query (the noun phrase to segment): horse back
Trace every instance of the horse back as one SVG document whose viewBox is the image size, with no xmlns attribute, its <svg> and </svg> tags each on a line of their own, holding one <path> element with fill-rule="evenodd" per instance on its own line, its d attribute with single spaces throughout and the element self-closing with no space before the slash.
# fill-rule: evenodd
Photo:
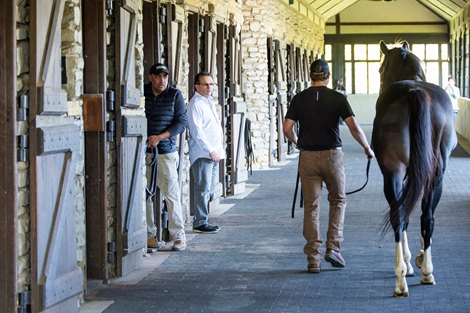
<svg viewBox="0 0 470 313">
<path fill-rule="evenodd" d="M 431 124 L 433 137 L 432 140 L 433 150 L 446 159 L 455 146 L 456 140 L 452 104 L 446 92 L 440 86 L 430 83 L 412 80 L 404 80 L 392 84 L 380 94 L 376 106 L 376 115 L 374 121 L 372 139 L 372 145 L 377 157 L 377 160 L 382 169 L 388 166 L 390 171 L 394 171 L 400 168 L 407 168 L 410 154 L 410 117 L 411 99 L 410 94 L 415 93 L 420 93 L 420 105 L 425 106 L 425 110 L 429 110 Z"/>
</svg>

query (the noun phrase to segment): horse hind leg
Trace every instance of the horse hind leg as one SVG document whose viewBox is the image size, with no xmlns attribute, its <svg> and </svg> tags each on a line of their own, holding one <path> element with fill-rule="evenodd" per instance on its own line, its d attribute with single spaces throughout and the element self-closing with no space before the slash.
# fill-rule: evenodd
<svg viewBox="0 0 470 313">
<path fill-rule="evenodd" d="M 413 277 L 414 275 L 414 270 L 411 261 L 411 252 L 409 248 L 408 240 L 407 236 L 407 232 L 406 230 L 402 232 L 402 237 L 403 255 L 404 261 L 406 265 L 407 269 L 406 274 L 407 277 Z"/>
<path fill-rule="evenodd" d="M 396 280 L 395 287 L 393 295 L 395 297 L 409 297 L 409 292 L 407 283 L 406 278 L 407 271 L 407 267 L 406 263 L 404 259 L 403 246 L 400 241 L 396 242 L 395 249 L 395 255 L 396 253 L 394 269 L 396 276 Z"/>
<path fill-rule="evenodd" d="M 406 248 L 404 250 L 403 234 L 406 227 L 405 221 L 403 219 L 403 207 L 400 205 L 396 205 L 398 192 L 402 190 L 403 186 L 403 178 L 404 174 L 402 175 L 388 173 L 384 173 L 384 192 L 388 202 L 390 205 L 390 214 L 389 219 L 394 232 L 395 242 L 395 259 L 394 270 L 396 277 L 395 286 L 393 296 L 396 297 L 409 297 L 409 292 L 406 277 L 409 270 L 405 258 L 405 254 L 407 255 L 408 263 L 411 258 L 411 254 L 408 247 L 407 239 L 404 239 Z"/>
</svg>

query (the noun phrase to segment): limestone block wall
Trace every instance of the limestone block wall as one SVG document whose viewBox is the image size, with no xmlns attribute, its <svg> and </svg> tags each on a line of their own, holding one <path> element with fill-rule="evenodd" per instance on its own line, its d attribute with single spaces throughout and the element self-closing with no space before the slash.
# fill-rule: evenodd
<svg viewBox="0 0 470 313">
<path fill-rule="evenodd" d="M 18 202 L 18 272 L 17 287 L 19 291 L 28 290 L 28 286 L 31 282 L 30 271 L 31 266 L 30 261 L 30 222 L 29 217 L 30 213 L 29 188 L 29 166 L 28 162 L 17 162 Z M 16 33 L 17 49 L 17 58 L 16 62 L 17 76 L 17 89 L 18 97 L 27 96 L 29 88 L 29 5 L 26 0 L 16 2 L 16 17 L 17 29 Z M 28 121 L 17 121 L 17 136 L 28 134 Z"/>
<path fill-rule="evenodd" d="M 230 25 L 236 25 L 241 31 L 242 59 L 242 83 L 243 99 L 246 103 L 248 117 L 252 121 L 253 141 L 255 152 L 255 167 L 264 167 L 268 165 L 269 153 L 269 119 L 268 94 L 267 37 L 281 41 L 281 58 L 286 59 L 286 44 L 291 43 L 308 50 L 321 51 L 323 28 L 310 19 L 301 17 L 281 0 L 179 0 L 176 5 L 185 10 L 186 18 L 191 11 L 213 16 L 217 21 Z M 75 170 L 75 200 L 77 243 L 77 263 L 86 273 L 86 239 L 84 155 L 82 98 L 84 85 L 83 79 L 84 61 L 82 35 L 82 9 L 80 0 L 66 0 L 62 23 L 62 52 L 66 75 L 66 81 L 62 87 L 67 92 L 68 116 L 80 129 L 80 148 L 77 154 L 78 161 Z M 27 290 L 30 283 L 30 241 L 29 166 L 27 162 L 18 162 L 18 219 L 19 223 L 18 272 L 18 290 Z M 29 30 L 29 0 L 17 0 L 16 14 L 17 30 L 17 86 L 18 96 L 25 95 L 29 92 Z M 117 152 L 115 142 L 106 142 L 108 171 L 107 202 L 108 241 L 115 241 L 116 193 Z M 144 66 L 142 15 L 141 10 L 136 13 L 138 22 L 135 52 L 137 80 L 137 86 L 142 92 L 145 79 Z M 189 37 L 188 18 L 183 23 L 183 31 L 181 56 L 182 78 L 178 86 L 188 102 L 189 87 L 188 82 L 189 65 L 188 60 Z M 189 164 L 187 143 L 185 140 L 185 157 L 183 172 L 185 176 L 182 194 L 183 208 L 189 221 Z M 108 53 L 106 62 L 108 90 L 115 88 L 115 56 Z M 107 52 L 115 51 L 114 15 L 107 15 Z M 18 121 L 17 135 L 28 134 L 28 121 Z M 142 96 L 140 108 L 131 112 L 144 115 L 143 100 Z M 281 93 L 285 102 L 286 82 L 281 87 Z M 113 113 L 108 112 L 107 120 L 114 119 Z M 137 0 L 141 9 L 143 0 Z M 214 72 L 214 79 L 216 82 L 218 73 Z M 142 179 L 146 178 L 142 167 Z M 146 201 L 143 194 L 142 201 Z"/>
<path fill-rule="evenodd" d="M 258 168 L 268 167 L 270 154 L 269 143 L 270 130 L 268 100 L 269 93 L 268 89 L 267 42 L 268 36 L 283 43 L 281 54 L 285 60 L 286 54 L 286 42 L 308 51 L 314 51 L 317 56 L 323 52 L 324 20 L 317 16 L 313 18 L 301 15 L 282 0 L 244 0 L 242 9 L 243 13 L 242 41 L 243 57 L 242 73 L 243 77 L 243 89 L 248 110 L 248 117 L 252 122 L 252 139 L 255 159 L 253 167 Z M 285 90 L 283 90 L 283 101 L 285 101 Z"/>
</svg>

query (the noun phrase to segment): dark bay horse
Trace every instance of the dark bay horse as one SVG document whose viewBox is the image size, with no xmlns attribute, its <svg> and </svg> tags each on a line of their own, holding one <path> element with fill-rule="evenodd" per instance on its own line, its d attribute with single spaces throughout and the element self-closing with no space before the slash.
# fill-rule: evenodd
<svg viewBox="0 0 470 313">
<path fill-rule="evenodd" d="M 394 293 L 395 297 L 408 296 L 408 288 L 405 276 L 414 276 L 406 231 L 408 226 L 410 216 L 417 203 L 421 198 L 421 248 L 416 259 L 416 264 L 421 270 L 421 284 L 435 284 L 431 254 L 431 239 L 434 227 L 434 213 L 442 194 L 443 184 L 443 177 L 448 159 L 457 142 L 454 126 L 452 104 L 446 92 L 439 86 L 427 82 L 419 59 L 409 51 L 409 46 L 406 41 L 399 47 L 388 49 L 385 43 L 381 40 L 380 47 L 384 56 L 380 70 L 381 80 L 380 94 L 376 106 L 376 114 L 373 125 L 372 146 L 384 179 L 384 193 L 390 207 L 387 223 L 393 228 L 395 240 L 395 266 L 396 282 Z"/>
</svg>

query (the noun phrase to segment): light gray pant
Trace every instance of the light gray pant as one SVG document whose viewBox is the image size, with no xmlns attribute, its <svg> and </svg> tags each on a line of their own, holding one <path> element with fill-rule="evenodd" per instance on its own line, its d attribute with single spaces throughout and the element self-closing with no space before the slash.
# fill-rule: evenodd
<svg viewBox="0 0 470 313">
<path fill-rule="evenodd" d="M 177 152 L 158 155 L 158 163 L 157 184 L 167 204 L 169 225 L 168 228 L 170 236 L 172 240 L 185 240 L 184 221 L 180 197 L 181 192 L 179 188 L 177 166 L 178 166 L 179 156 Z M 148 197 L 146 205 L 147 231 L 149 236 L 156 236 L 157 230 L 154 222 L 153 205 L 152 198 Z M 146 162 L 147 168 L 147 180 L 149 180 L 151 175 L 151 168 L 152 154 L 147 154 Z"/>
</svg>

